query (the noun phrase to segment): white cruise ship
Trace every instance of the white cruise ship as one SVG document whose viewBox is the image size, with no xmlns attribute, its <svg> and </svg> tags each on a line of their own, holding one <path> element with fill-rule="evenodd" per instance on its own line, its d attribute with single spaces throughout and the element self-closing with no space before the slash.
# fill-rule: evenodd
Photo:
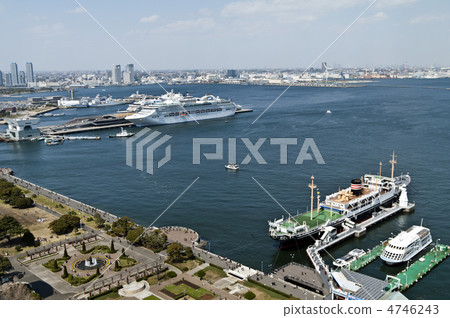
<svg viewBox="0 0 450 318">
<path fill-rule="evenodd" d="M 235 103 L 230 100 L 226 100 L 212 95 L 206 95 L 200 98 L 189 96 L 184 96 L 178 93 L 172 91 L 157 98 L 148 100 L 146 104 L 142 106 L 142 110 L 135 114 L 126 117 L 125 119 L 133 123 L 137 126 L 147 126 L 154 125 L 171 124 L 210 119 L 226 117 L 235 115 L 237 107 Z"/>
<path fill-rule="evenodd" d="M 429 229 L 421 226 L 414 225 L 407 230 L 402 232 L 394 238 L 390 240 L 387 245 L 380 258 L 390 265 L 405 262 L 412 258 L 429 245 L 432 241 L 431 233 Z"/>
</svg>

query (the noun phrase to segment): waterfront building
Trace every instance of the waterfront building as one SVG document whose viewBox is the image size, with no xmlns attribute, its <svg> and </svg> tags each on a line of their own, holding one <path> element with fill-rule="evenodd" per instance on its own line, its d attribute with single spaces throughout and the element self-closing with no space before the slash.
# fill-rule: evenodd
<svg viewBox="0 0 450 318">
<path fill-rule="evenodd" d="M 1 70 L 0 73 L 0 86 L 3 86 L 4 82 L 3 81 L 3 74 Z"/>
<path fill-rule="evenodd" d="M 122 82 L 121 66 L 119 65 L 114 65 L 112 71 L 112 83 L 115 84 L 121 84 Z"/>
<path fill-rule="evenodd" d="M 227 70 L 227 77 L 235 78 L 238 77 L 238 72 L 236 70 L 230 69 L 231 70 Z"/>
<path fill-rule="evenodd" d="M 18 70 L 17 63 L 12 63 L 10 64 L 11 78 L 11 85 L 13 86 L 17 86 L 19 85 L 19 81 Z"/>
<path fill-rule="evenodd" d="M 34 75 L 33 64 L 31 62 L 27 62 L 26 65 L 26 73 L 25 80 L 26 78 L 26 83 L 29 83 L 34 82 Z"/>
<path fill-rule="evenodd" d="M 130 78 L 131 82 L 135 80 L 135 77 L 134 64 L 127 64 L 126 67 L 125 71 L 130 73 Z"/>
<path fill-rule="evenodd" d="M 5 73 L 5 86 L 9 86 L 8 87 L 12 86 L 12 78 L 11 73 Z"/>
<path fill-rule="evenodd" d="M 26 76 L 24 71 L 19 71 L 19 78 L 18 85 L 21 86 L 26 86 Z"/>
</svg>

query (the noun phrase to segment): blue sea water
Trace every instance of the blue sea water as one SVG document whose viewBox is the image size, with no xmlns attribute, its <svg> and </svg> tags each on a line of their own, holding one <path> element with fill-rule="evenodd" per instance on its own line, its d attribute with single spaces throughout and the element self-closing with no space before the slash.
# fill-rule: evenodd
<svg viewBox="0 0 450 318">
<path fill-rule="evenodd" d="M 197 230 L 203 239 L 209 240 L 212 251 L 253 267 L 267 271 L 293 260 L 309 265 L 304 246 L 279 252 L 278 243 L 267 236 L 267 220 L 281 217 L 285 212 L 255 183 L 254 178 L 291 214 L 304 211 L 309 205 L 309 179 L 313 174 L 322 194 L 329 194 L 349 185 L 351 179 L 358 178 L 366 173 L 377 173 L 381 160 L 384 175 L 390 175 L 389 160 L 393 150 L 399 158 L 396 173 L 409 172 L 412 178 L 408 193 L 410 200 L 416 202 L 416 212 L 409 214 L 399 214 L 370 229 L 364 237 L 350 240 L 329 250 L 330 255 L 337 258 L 356 246 L 367 250 L 390 236 L 421 222 L 431 230 L 434 239 L 450 245 L 448 208 L 449 204 L 450 155 L 449 111 L 450 79 L 428 80 L 406 80 L 386 80 L 370 83 L 363 87 L 335 88 L 291 87 L 258 121 L 253 122 L 285 88 L 272 86 L 184 85 L 165 88 L 197 96 L 207 93 L 230 99 L 255 112 L 240 114 L 232 118 L 151 128 L 171 137 L 172 160 L 151 175 L 126 165 L 126 140 L 108 138 L 115 130 L 84 133 L 101 136 L 102 141 L 67 141 L 61 146 L 48 147 L 42 142 L 0 143 L 0 165 L 12 168 L 18 176 L 120 216 L 126 215 L 143 225 L 149 225 L 197 178 L 195 184 L 159 218 L 155 225 L 182 225 Z M 410 299 L 450 299 L 446 288 L 449 282 L 450 262 L 445 261 L 404 294 Z M 253 144 L 260 138 L 267 138 L 259 151 L 268 164 L 259 165 L 254 158 L 237 172 L 226 171 L 229 138 L 237 138 L 237 158 L 239 164 L 249 152 L 240 138 L 249 138 Z M 203 156 L 199 165 L 192 165 L 193 138 L 224 138 L 224 160 L 207 160 Z M 157 85 L 133 87 L 115 87 L 77 90 L 78 96 L 111 95 L 116 98 L 125 97 L 136 91 L 157 95 L 163 93 Z M 64 122 L 77 117 L 112 113 L 127 106 L 60 110 L 66 116 L 41 119 L 41 126 Z M 299 165 L 294 164 L 305 138 L 313 138 L 325 162 L 322 166 L 311 160 Z M 388 267 L 378 259 L 361 271 L 381 279 L 402 270 L 404 266 Z M 280 147 L 270 144 L 269 138 L 297 138 L 299 144 L 288 146 L 288 164 L 280 165 Z M 164 156 L 164 146 L 155 153 L 155 159 Z M 214 152 L 214 146 L 203 146 L 201 151 Z M 48 93 L 23 96 L 56 95 Z M 133 128 L 129 131 L 137 132 L 141 128 Z M 324 256 L 331 264 L 331 256 Z"/>
</svg>

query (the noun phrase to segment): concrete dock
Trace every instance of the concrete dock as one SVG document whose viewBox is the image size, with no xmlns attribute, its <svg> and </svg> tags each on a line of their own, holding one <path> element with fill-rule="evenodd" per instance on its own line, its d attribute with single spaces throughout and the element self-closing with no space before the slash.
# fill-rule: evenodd
<svg viewBox="0 0 450 318">
<path fill-rule="evenodd" d="M 389 282 L 389 286 L 390 290 L 399 289 L 401 292 L 409 288 L 416 283 L 436 266 L 447 258 L 450 254 L 450 246 L 441 244 L 438 244 L 431 250 L 425 255 L 394 277 L 392 276 L 388 276 Z"/>
</svg>

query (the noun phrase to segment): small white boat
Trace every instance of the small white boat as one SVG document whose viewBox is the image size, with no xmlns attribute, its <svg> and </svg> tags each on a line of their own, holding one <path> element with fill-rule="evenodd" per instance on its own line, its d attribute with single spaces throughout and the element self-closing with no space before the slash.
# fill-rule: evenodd
<svg viewBox="0 0 450 318">
<path fill-rule="evenodd" d="M 229 170 L 233 170 L 235 171 L 239 170 L 239 166 L 236 164 L 227 164 L 226 166 L 225 164 L 225 168 Z"/>
<path fill-rule="evenodd" d="M 331 114 L 333 112 L 331 110 L 327 110 L 326 112 L 327 114 Z"/>
<path fill-rule="evenodd" d="M 360 258 L 366 254 L 366 252 L 361 249 L 354 249 L 344 256 L 337 259 L 333 261 L 333 265 L 339 268 L 341 267 L 345 267 L 349 265 L 355 260 Z"/>
<path fill-rule="evenodd" d="M 422 226 L 413 225 L 412 227 L 407 230 L 402 232 L 394 238 L 390 239 L 386 247 L 380 257 L 384 261 L 389 265 L 391 265 L 408 261 L 432 243 L 432 239 L 430 230 Z"/>
<path fill-rule="evenodd" d="M 60 136 L 55 136 L 53 137 L 48 137 L 44 139 L 46 145 L 50 146 L 55 145 L 59 145 L 63 143 L 64 142 L 64 138 Z"/>
<path fill-rule="evenodd" d="M 136 134 L 134 133 L 129 133 L 124 129 L 121 126 L 121 132 L 120 132 L 115 135 L 110 135 L 109 138 L 123 138 L 130 137 Z"/>
</svg>

